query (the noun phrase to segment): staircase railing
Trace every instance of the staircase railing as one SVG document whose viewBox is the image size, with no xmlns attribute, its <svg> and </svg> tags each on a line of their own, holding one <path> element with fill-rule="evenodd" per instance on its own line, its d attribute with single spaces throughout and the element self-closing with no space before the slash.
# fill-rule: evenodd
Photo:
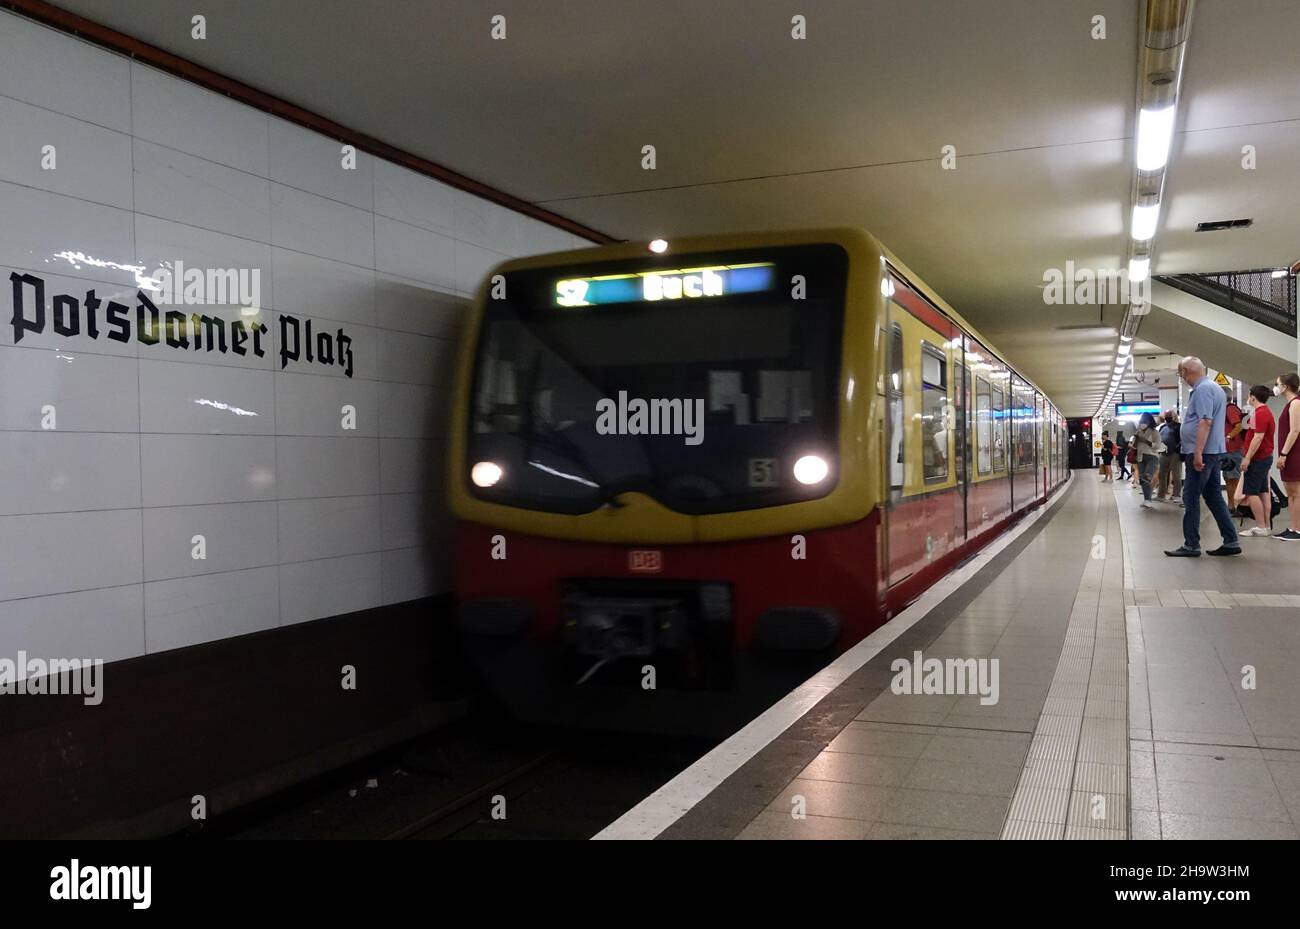
<svg viewBox="0 0 1300 929">
<path fill-rule="evenodd" d="M 1289 273 L 1277 277 L 1271 269 L 1259 270 L 1158 276 L 1154 279 L 1289 335 L 1296 335 L 1296 276 Z"/>
</svg>

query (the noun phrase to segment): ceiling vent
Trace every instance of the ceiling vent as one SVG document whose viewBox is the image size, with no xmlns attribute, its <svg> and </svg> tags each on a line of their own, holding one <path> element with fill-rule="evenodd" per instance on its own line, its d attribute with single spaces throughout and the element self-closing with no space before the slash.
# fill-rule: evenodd
<svg viewBox="0 0 1300 929">
<path fill-rule="evenodd" d="M 1223 230 L 1250 227 L 1253 223 L 1253 219 L 1247 218 L 1198 223 L 1196 231 L 1201 232 L 1219 231 Z"/>
</svg>

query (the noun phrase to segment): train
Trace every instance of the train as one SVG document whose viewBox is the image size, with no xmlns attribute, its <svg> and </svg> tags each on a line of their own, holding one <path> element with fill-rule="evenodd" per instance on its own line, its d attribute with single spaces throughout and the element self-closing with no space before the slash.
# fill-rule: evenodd
<svg viewBox="0 0 1300 929">
<path fill-rule="evenodd" d="M 852 227 L 629 242 L 514 260 L 489 271 L 465 322 L 452 398 L 446 485 L 454 523 L 453 586 L 461 640 L 490 691 L 521 719 L 565 726 L 712 733 L 733 728 L 811 672 L 888 621 L 952 568 L 1050 495 L 1068 477 L 1066 422 L 1045 394 L 871 234 Z"/>
</svg>

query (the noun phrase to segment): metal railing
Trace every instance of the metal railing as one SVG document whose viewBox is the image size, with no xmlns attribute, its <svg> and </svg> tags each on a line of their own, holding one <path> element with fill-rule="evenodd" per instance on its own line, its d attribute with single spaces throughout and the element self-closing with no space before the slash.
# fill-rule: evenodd
<svg viewBox="0 0 1300 929">
<path fill-rule="evenodd" d="M 1296 303 L 1297 287 L 1296 276 L 1289 273 L 1275 277 L 1271 269 L 1261 270 L 1158 276 L 1154 279 L 1289 335 L 1296 335 Z"/>
</svg>

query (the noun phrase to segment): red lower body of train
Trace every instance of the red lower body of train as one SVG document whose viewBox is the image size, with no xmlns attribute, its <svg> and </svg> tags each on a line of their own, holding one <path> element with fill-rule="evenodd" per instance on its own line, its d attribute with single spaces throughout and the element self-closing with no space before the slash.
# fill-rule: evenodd
<svg viewBox="0 0 1300 929">
<path fill-rule="evenodd" d="M 564 726 L 716 734 L 731 731 L 885 622 L 1018 518 L 1047 499 L 1048 473 L 1030 471 L 916 498 L 907 498 L 853 523 L 802 532 L 807 558 L 792 557 L 791 535 L 718 542 L 653 546 L 562 540 L 509 532 L 464 520 L 457 523 L 455 577 L 462 637 L 491 691 L 519 718 Z M 505 537 L 506 564 L 491 561 L 495 536 Z M 1012 490 L 1030 483 L 1018 500 Z"/>
</svg>

